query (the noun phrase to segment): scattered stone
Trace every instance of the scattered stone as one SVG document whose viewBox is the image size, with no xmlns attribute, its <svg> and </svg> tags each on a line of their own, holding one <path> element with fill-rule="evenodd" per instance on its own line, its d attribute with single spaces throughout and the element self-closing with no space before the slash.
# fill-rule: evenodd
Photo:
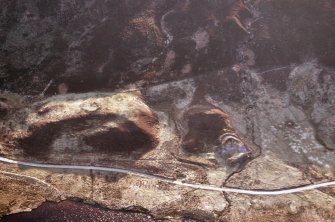
<svg viewBox="0 0 335 222">
<path fill-rule="evenodd" d="M 316 128 L 317 136 L 326 147 L 326 148 L 331 150 L 335 150 L 335 116 L 332 116 L 321 121 Z"/>
</svg>

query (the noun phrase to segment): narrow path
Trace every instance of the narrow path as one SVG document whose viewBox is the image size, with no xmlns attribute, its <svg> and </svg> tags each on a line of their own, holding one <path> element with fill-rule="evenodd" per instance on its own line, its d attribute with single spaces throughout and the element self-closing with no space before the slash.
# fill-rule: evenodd
<svg viewBox="0 0 335 222">
<path fill-rule="evenodd" d="M 61 169 L 91 170 L 98 171 L 113 172 L 120 173 L 142 177 L 146 178 L 155 179 L 167 183 L 181 186 L 204 190 L 214 191 L 235 193 L 253 195 L 280 195 L 296 193 L 315 189 L 324 187 L 333 186 L 335 185 L 335 180 L 318 184 L 307 185 L 305 186 L 293 188 L 287 188 L 276 190 L 255 190 L 234 188 L 224 187 L 215 187 L 210 185 L 198 184 L 185 183 L 180 181 L 177 181 L 170 179 L 145 173 L 124 169 L 104 167 L 92 166 L 68 165 L 47 164 L 27 162 L 9 159 L 0 156 L 0 162 L 11 164 L 15 164 L 23 166 L 34 167 L 38 168 Z"/>
<path fill-rule="evenodd" d="M 0 173 L 8 176 L 12 176 L 22 178 L 29 179 L 33 181 L 35 181 L 44 185 L 53 190 L 57 192 L 57 194 L 61 195 L 61 192 L 56 188 L 50 184 L 46 182 L 35 177 L 30 176 L 26 175 L 19 174 L 10 172 L 2 171 L 0 171 Z"/>
</svg>

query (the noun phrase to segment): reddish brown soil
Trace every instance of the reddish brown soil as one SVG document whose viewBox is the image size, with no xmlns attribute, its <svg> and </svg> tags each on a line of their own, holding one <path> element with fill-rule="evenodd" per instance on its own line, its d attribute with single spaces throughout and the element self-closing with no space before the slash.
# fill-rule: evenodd
<svg viewBox="0 0 335 222">
<path fill-rule="evenodd" d="M 121 211 L 109 210 L 102 208 L 81 203 L 69 201 L 63 201 L 59 203 L 46 202 L 36 209 L 35 209 L 30 212 L 20 213 L 12 215 L 6 216 L 2 218 L 1 222 L 16 222 L 20 221 L 29 222 L 60 222 L 64 221 L 71 222 L 79 221 L 84 222 L 92 222 L 96 221 L 103 222 L 108 222 L 112 221 L 117 222 L 122 222 L 126 221 L 133 222 L 144 222 L 155 221 L 151 216 L 143 213 L 138 213 L 125 211 Z"/>
<path fill-rule="evenodd" d="M 188 120 L 188 125 L 189 131 L 186 135 L 183 140 L 183 145 L 182 143 L 183 148 L 186 152 L 195 153 L 201 153 L 210 151 L 212 146 L 215 144 L 219 136 L 220 136 L 224 129 L 229 127 L 229 123 L 225 115 L 221 111 L 216 109 L 212 109 L 204 112 L 200 112 L 191 114 L 187 116 Z"/>
</svg>

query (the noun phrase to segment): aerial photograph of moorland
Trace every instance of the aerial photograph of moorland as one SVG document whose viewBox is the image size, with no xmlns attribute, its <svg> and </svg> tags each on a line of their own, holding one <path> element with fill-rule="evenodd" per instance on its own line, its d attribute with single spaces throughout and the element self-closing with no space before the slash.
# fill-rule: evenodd
<svg viewBox="0 0 335 222">
<path fill-rule="evenodd" d="M 335 222 L 335 0 L 0 0 L 0 222 Z"/>
</svg>

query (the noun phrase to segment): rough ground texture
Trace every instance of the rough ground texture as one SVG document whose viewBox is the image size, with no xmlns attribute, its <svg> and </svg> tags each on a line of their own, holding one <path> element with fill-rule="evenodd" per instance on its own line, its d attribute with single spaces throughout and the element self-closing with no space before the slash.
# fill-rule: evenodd
<svg viewBox="0 0 335 222">
<path fill-rule="evenodd" d="M 67 221 L 77 221 L 79 220 L 84 222 L 99 221 L 103 222 L 114 221 L 120 222 L 124 221 L 135 222 L 160 221 L 158 220 L 154 220 L 150 215 L 146 215 L 142 213 L 125 212 L 117 211 L 113 211 L 83 204 L 69 201 L 63 201 L 58 203 L 52 203 L 48 202 L 44 204 L 40 207 L 32 211 L 32 213 L 21 213 L 5 217 L 3 221 L 11 222 L 20 221 L 32 222 L 39 221 L 48 221 L 52 222 Z"/>
<path fill-rule="evenodd" d="M 43 163 L 89 165 L 126 168 L 181 181 L 242 188 L 271 190 L 293 187 L 335 179 L 335 3 L 331 0 L 223 0 L 219 1 L 181 0 L 141 0 L 137 1 L 119 0 L 101 1 L 47 0 L 1 0 L 0 5 L 0 155 L 8 158 Z M 36 169 L 0 163 L 0 217 L 6 215 L 3 221 L 72 220 L 74 212 L 84 218 L 94 215 L 104 221 L 152 221 L 158 219 L 174 221 L 335 221 L 335 189 L 331 188 L 277 197 L 261 197 L 196 190 L 124 174 L 85 171 Z M 36 209 L 30 213 L 19 213 Z"/>
</svg>

